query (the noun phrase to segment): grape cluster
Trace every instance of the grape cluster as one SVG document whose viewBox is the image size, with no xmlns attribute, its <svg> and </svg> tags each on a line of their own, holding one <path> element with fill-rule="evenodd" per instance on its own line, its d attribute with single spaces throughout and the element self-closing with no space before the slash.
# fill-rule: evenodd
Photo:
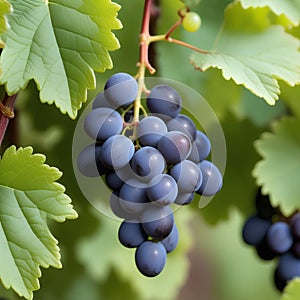
<svg viewBox="0 0 300 300">
<path fill-rule="evenodd" d="M 244 224 L 242 232 L 243 240 L 248 244 L 254 246 L 259 257 L 264 260 L 271 260 L 278 257 L 278 262 L 274 274 L 274 281 L 276 288 L 281 292 L 287 284 L 287 282 L 295 277 L 300 277 L 300 213 L 298 212 L 294 213 L 291 217 L 287 218 L 283 217 L 279 210 L 272 207 L 268 196 L 262 195 L 259 190 L 256 197 L 256 214 L 249 217 Z"/>
<path fill-rule="evenodd" d="M 182 99 L 175 89 L 168 85 L 162 84 L 154 86 L 148 94 L 143 107 L 143 115 L 136 120 L 135 114 L 136 104 L 135 100 L 138 94 L 138 85 L 135 79 L 126 73 L 117 73 L 108 79 L 103 92 L 94 99 L 92 111 L 86 116 L 84 123 L 85 132 L 96 142 L 82 150 L 78 157 L 77 164 L 79 171 L 84 175 L 90 177 L 102 176 L 106 184 L 111 190 L 110 205 L 111 209 L 116 216 L 123 219 L 118 232 L 118 237 L 121 244 L 129 248 L 136 248 L 135 255 L 136 266 L 141 273 L 149 277 L 153 277 L 159 274 L 165 266 L 167 254 L 174 250 L 178 242 L 178 230 L 174 221 L 174 207 L 190 204 L 196 194 L 211 196 L 218 192 L 222 185 L 222 176 L 218 168 L 207 159 L 211 146 L 209 139 L 202 131 L 198 130 L 190 117 L 180 113 L 182 108 Z"/>
</svg>

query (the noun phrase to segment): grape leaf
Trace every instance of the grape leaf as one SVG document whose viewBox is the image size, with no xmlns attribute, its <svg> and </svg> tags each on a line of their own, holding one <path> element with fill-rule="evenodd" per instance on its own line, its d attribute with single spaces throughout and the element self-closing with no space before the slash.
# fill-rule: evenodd
<svg viewBox="0 0 300 300">
<path fill-rule="evenodd" d="M 42 102 L 55 103 L 62 113 L 68 113 L 71 118 L 75 118 L 78 110 L 87 97 L 87 89 L 95 89 L 95 75 L 93 70 L 102 72 L 112 67 L 112 61 L 108 52 L 119 48 L 119 44 L 111 30 L 121 28 L 121 23 L 116 17 L 120 6 L 108 0 L 98 1 L 88 0 L 84 1 L 78 0 L 54 0 L 50 2 L 43 0 L 27 1 L 10 0 L 15 12 L 8 16 L 11 29 L 7 31 L 5 39 L 6 46 L 1 56 L 3 72 L 1 83 L 5 84 L 8 94 L 14 94 L 27 85 L 30 79 L 34 79 L 40 92 L 40 98 Z"/>
<path fill-rule="evenodd" d="M 71 199 L 64 192 L 66 189 L 55 181 L 61 177 L 61 172 L 57 169 L 44 164 L 45 160 L 45 156 L 38 154 L 32 154 L 33 150 L 31 147 L 21 148 L 17 150 L 15 146 L 11 146 L 4 153 L 0 161 L 0 241 L 1 245 L 0 250 L 0 277 L 3 284 L 6 288 L 13 288 L 19 295 L 29 299 L 33 299 L 33 291 L 39 289 L 39 284 L 38 279 L 41 275 L 40 266 L 46 268 L 50 266 L 61 268 L 59 249 L 57 245 L 57 241 L 53 236 L 50 231 L 47 224 L 47 218 L 62 222 L 67 218 L 72 219 L 76 218 L 77 214 L 70 203 Z"/>
<path fill-rule="evenodd" d="M 286 0 L 284 1 L 280 0 L 240 0 L 242 6 L 246 9 L 250 7 L 263 7 L 268 6 L 275 14 L 279 15 L 283 14 L 296 26 L 298 26 L 300 21 L 300 2 L 297 0 Z"/>
<path fill-rule="evenodd" d="M 180 0 L 188 7 L 192 7 L 197 5 L 202 1 L 200 0 Z"/>
<path fill-rule="evenodd" d="M 117 271 L 120 278 L 127 281 L 138 295 L 140 300 L 161 299 L 169 300 L 175 298 L 180 288 L 184 283 L 188 274 L 188 260 L 185 253 L 190 249 L 191 243 L 191 236 L 188 228 L 188 223 L 191 219 L 192 214 L 185 208 L 175 212 L 176 222 L 180 236 L 180 241 L 175 251 L 168 255 L 166 265 L 162 273 L 157 277 L 150 280 L 140 274 L 135 265 L 134 260 L 134 249 L 127 249 L 118 242 L 117 234 L 120 223 L 106 217 L 100 219 L 99 227 L 96 232 L 79 242 L 76 253 L 79 261 L 84 265 L 88 272 L 95 280 L 104 281 L 112 268 Z"/>
<path fill-rule="evenodd" d="M 300 208 L 299 200 L 300 188 L 299 182 L 300 174 L 300 137 L 299 133 L 300 119 L 291 117 L 290 118 L 286 118 L 279 122 L 274 123 L 273 128 L 273 133 L 265 132 L 260 139 L 255 142 L 255 147 L 262 158 L 255 166 L 253 170 L 253 174 L 256 178 L 257 184 L 261 185 L 263 194 L 269 194 L 271 202 L 274 206 L 279 206 L 284 214 L 288 216 L 296 210 Z"/>
<path fill-rule="evenodd" d="M 268 104 L 274 105 L 280 91 L 278 80 L 280 79 L 293 86 L 300 82 L 300 63 L 299 40 L 285 32 L 281 26 L 274 26 L 266 27 L 267 23 L 258 22 L 256 14 L 256 10 L 243 11 L 238 3 L 234 5 L 229 5 L 226 10 L 225 23 L 222 32 L 218 38 L 216 49 L 207 53 L 198 53 L 194 52 L 191 57 L 191 63 L 197 69 L 204 71 L 210 68 L 216 68 L 222 70 L 222 75 L 226 80 L 233 79 L 236 84 L 243 85 L 253 93 L 258 96 L 266 100 Z M 255 24 L 251 26 L 251 20 L 255 20 Z M 240 23 L 244 18 L 245 26 Z M 235 15 L 239 15 L 237 20 Z M 238 26 L 235 24 L 238 20 Z"/>
<path fill-rule="evenodd" d="M 0 0 L 0 48 L 2 48 L 4 47 L 4 43 L 1 38 L 1 36 L 9 27 L 9 26 L 6 15 L 12 12 L 12 8 L 10 4 L 7 0 Z"/>
<path fill-rule="evenodd" d="M 281 300 L 298 300 L 300 296 L 300 278 L 296 278 L 294 279 L 288 283 L 288 284 L 285 288 L 282 295 Z"/>
</svg>

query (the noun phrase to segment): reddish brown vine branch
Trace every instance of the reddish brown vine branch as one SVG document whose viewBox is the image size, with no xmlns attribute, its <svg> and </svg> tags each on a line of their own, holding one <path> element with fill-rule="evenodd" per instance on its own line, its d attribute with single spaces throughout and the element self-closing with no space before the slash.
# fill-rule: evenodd
<svg viewBox="0 0 300 300">
<path fill-rule="evenodd" d="M 9 97 L 6 93 L 5 96 L 2 102 L 0 102 L 0 147 L 1 145 L 6 132 L 8 124 L 9 124 L 9 120 L 14 117 L 14 107 L 17 95 L 17 94 L 10 96 Z"/>
</svg>

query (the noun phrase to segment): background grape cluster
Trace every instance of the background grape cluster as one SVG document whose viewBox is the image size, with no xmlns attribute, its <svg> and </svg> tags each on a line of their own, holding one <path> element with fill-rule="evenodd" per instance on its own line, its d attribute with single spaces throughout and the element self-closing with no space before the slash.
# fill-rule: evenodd
<svg viewBox="0 0 300 300">
<path fill-rule="evenodd" d="M 135 248 L 135 260 L 138 270 L 146 276 L 153 277 L 159 274 L 164 268 L 166 261 L 166 255 L 176 248 L 178 241 L 178 230 L 174 221 L 174 210 L 180 206 L 189 204 L 194 198 L 195 193 L 206 196 L 212 196 L 218 192 L 222 185 L 222 176 L 218 168 L 207 158 L 210 153 L 211 144 L 207 136 L 201 131 L 197 129 L 195 124 L 190 117 L 181 113 L 182 107 L 182 98 L 173 87 L 163 84 L 157 85 L 151 89 L 142 107 L 138 107 L 143 113 L 138 120 L 134 119 L 136 106 L 133 104 L 138 95 L 139 89 L 137 81 L 127 73 L 117 73 L 110 77 L 106 83 L 104 91 L 95 98 L 92 111 L 87 115 L 84 121 L 84 127 L 86 134 L 95 141 L 82 150 L 78 156 L 77 165 L 80 172 L 87 177 L 94 177 L 101 176 L 111 190 L 110 205 L 111 209 L 116 216 L 123 219 L 119 228 L 118 237 L 121 244 L 129 248 Z"/>
<path fill-rule="evenodd" d="M 288 281 L 300 276 L 300 213 L 298 212 L 294 213 L 291 217 L 287 218 L 283 217 L 278 208 L 273 208 L 269 200 L 269 196 L 263 196 L 259 190 L 256 197 L 256 213 L 248 218 L 244 225 L 242 233 L 243 238 L 246 243 L 254 246 L 259 257 L 265 260 L 271 260 L 278 257 L 278 262 L 274 274 L 274 281 L 275 285 L 279 291 L 282 291 L 287 284 Z"/>
</svg>

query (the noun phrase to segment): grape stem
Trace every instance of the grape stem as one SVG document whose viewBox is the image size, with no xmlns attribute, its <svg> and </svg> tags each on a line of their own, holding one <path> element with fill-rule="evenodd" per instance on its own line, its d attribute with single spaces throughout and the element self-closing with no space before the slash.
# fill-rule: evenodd
<svg viewBox="0 0 300 300">
<path fill-rule="evenodd" d="M 151 11 L 151 8 L 153 4 L 153 0 L 145 0 L 141 32 L 140 33 L 140 54 L 139 61 L 137 65 L 139 68 L 136 77 L 138 81 L 138 94 L 135 100 L 134 105 L 134 112 L 133 121 L 131 125 L 133 125 L 133 134 L 132 138 L 135 139 L 136 137 L 136 129 L 139 122 L 139 118 L 140 110 L 145 114 L 145 110 L 142 106 L 141 101 L 142 94 L 144 91 L 147 95 L 149 92 L 145 86 L 145 73 L 147 69 L 152 76 L 156 71 L 149 61 L 149 45 L 155 42 L 164 41 L 186 47 L 200 53 L 205 54 L 210 52 L 201 49 L 192 45 L 176 39 L 172 38 L 171 35 L 181 24 L 184 16 L 187 11 L 189 11 L 188 8 L 182 9 L 177 12 L 180 18 L 176 23 L 172 25 L 168 31 L 164 34 L 151 36 L 149 32 Z"/>
<path fill-rule="evenodd" d="M 0 147 L 1 145 L 6 132 L 9 122 L 10 119 L 14 117 L 14 107 L 17 95 L 17 94 L 10 96 L 9 97 L 6 93 L 5 96 L 2 102 L 0 102 Z"/>
</svg>

